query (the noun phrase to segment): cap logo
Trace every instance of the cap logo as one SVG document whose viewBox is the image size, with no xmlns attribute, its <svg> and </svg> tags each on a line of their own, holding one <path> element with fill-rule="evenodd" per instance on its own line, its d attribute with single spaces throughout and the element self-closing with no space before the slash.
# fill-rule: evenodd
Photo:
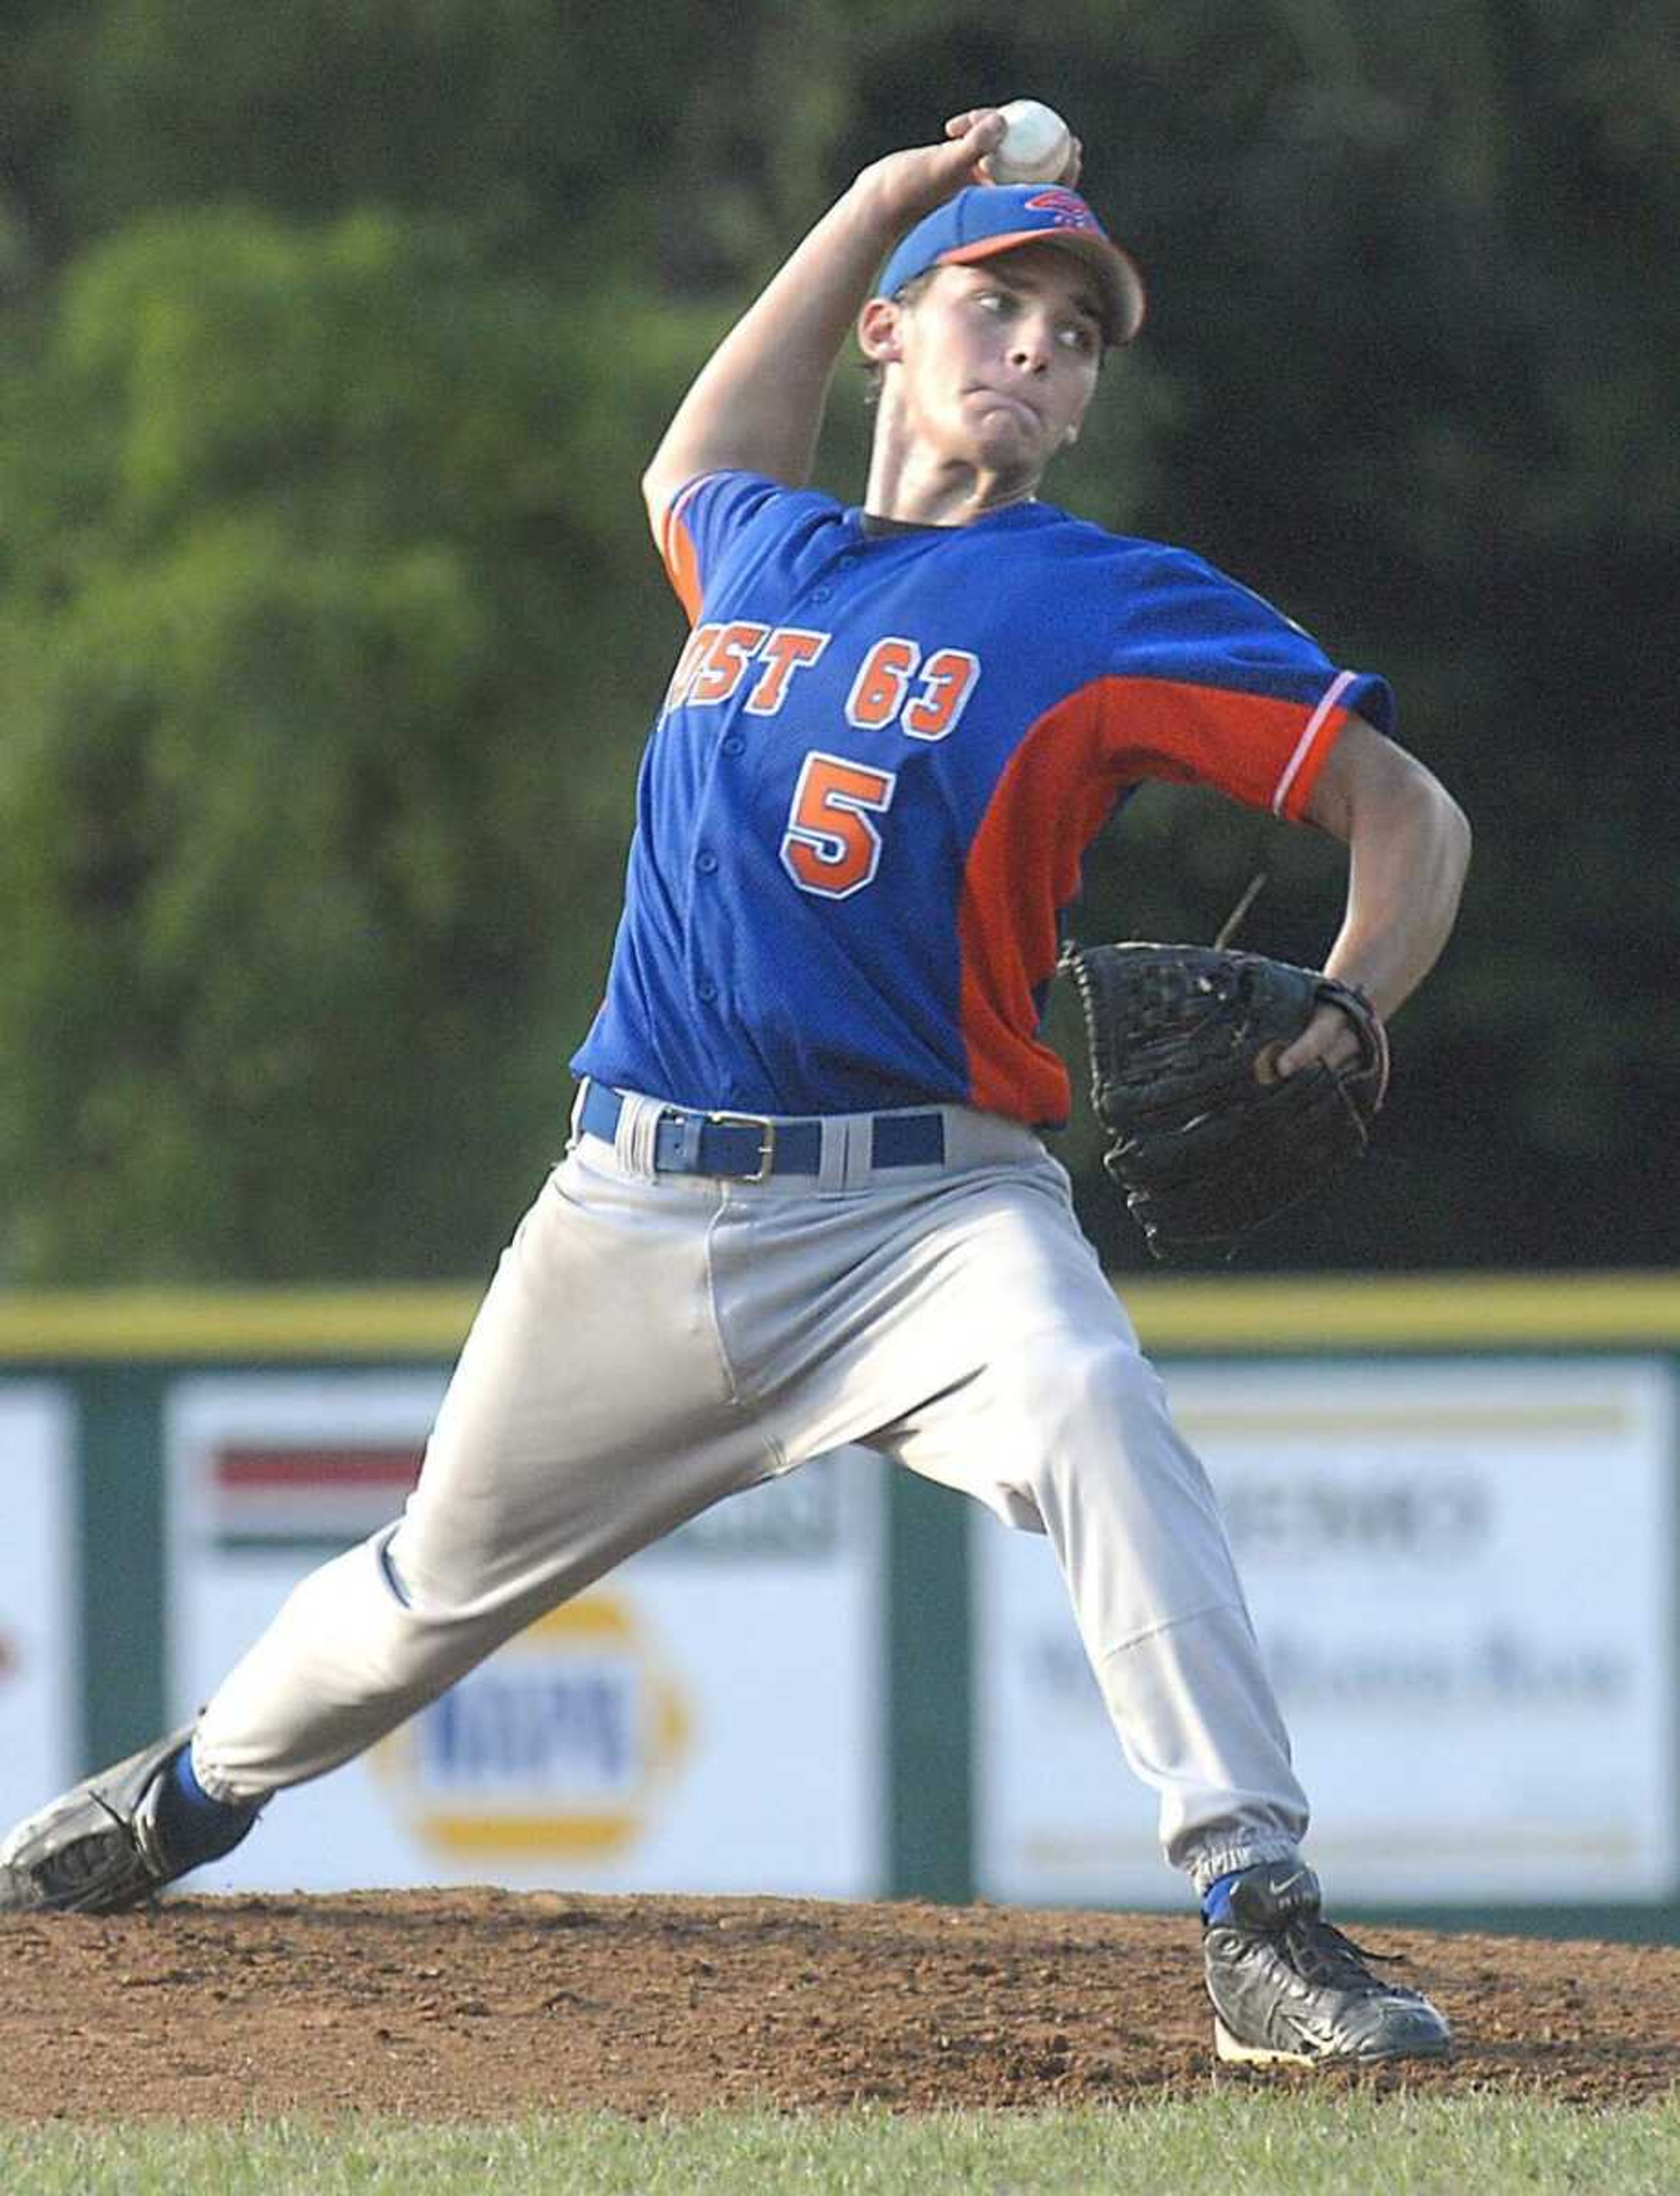
<svg viewBox="0 0 1680 2196">
<path fill-rule="evenodd" d="M 1101 225 L 1081 197 L 1069 190 L 1052 188 L 1038 194 L 1023 202 L 1027 211 L 1049 212 L 1055 225 L 1077 228 L 1099 235 L 1104 234 Z"/>
</svg>

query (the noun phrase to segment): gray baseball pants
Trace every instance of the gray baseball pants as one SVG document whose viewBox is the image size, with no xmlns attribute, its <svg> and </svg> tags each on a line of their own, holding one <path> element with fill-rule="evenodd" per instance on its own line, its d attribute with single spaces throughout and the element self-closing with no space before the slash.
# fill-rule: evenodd
<svg viewBox="0 0 1680 2196">
<path fill-rule="evenodd" d="M 826 1121 L 820 1173 L 749 1183 L 651 1171 L 652 1101 L 630 1100 L 613 1143 L 576 1135 L 507 1247 L 466 1343 L 402 1519 L 304 1580 L 208 1703 L 194 1742 L 195 1772 L 213 1796 L 248 1801 L 324 1773 L 372 1745 L 527 1624 L 710 1504 L 853 1442 L 985 1503 L 1012 1525 L 1047 1534 L 1065 1578 L 1080 1635 L 1128 1763 L 1158 1796 L 1163 1850 L 1201 1887 L 1228 1869 L 1294 1854 L 1308 1817 L 1210 1487 L 1168 1417 L 1162 1385 L 1075 1219 L 1065 1173 L 1025 1128 L 962 1108 L 946 1108 L 946 1163 L 872 1171 L 866 1118 Z"/>
</svg>

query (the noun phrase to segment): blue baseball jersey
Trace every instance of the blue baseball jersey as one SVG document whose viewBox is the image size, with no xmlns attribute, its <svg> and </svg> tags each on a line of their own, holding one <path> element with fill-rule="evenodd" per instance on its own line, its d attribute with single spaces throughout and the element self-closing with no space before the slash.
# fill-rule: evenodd
<svg viewBox="0 0 1680 2196">
<path fill-rule="evenodd" d="M 1389 731 L 1393 701 L 1381 678 L 1337 669 L 1306 633 L 1190 552 L 1110 533 L 1040 501 L 1012 505 L 964 526 L 889 528 L 822 494 L 727 471 L 690 483 L 666 514 L 661 552 L 692 624 L 642 761 L 625 903 L 602 1007 L 571 1065 L 578 1073 L 694 1108 L 800 1115 L 957 1101 L 1044 1127 L 1066 1120 L 1069 1078 L 1040 1026 L 1085 852 L 1116 804 L 1144 780 L 1198 781 L 1277 816 L 1295 818 L 1350 712 Z"/>
</svg>

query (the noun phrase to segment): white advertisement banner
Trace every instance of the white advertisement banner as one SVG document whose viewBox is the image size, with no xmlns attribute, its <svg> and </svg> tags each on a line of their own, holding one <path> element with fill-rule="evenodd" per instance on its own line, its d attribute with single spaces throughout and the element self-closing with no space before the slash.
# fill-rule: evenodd
<svg viewBox="0 0 1680 2196">
<path fill-rule="evenodd" d="M 855 1896 L 884 1885 L 878 1596 L 883 1467 L 847 1451 L 717 1506 L 532 1627 L 364 1758 L 276 1800 L 248 1842 L 200 1879 L 211 1888 L 321 1889 L 465 1882 L 533 1887 Z M 305 1572 L 398 1514 L 443 1390 L 437 1377 L 385 1372 L 188 1378 L 172 1390 L 165 1417 L 170 1478 L 172 1696 L 183 1719 L 203 1700 Z"/>
<path fill-rule="evenodd" d="M 1666 1364 L 1589 1360 L 1167 1367 L 1173 1413 L 1213 1479 L 1315 1818 L 1306 1851 L 1340 1900 L 1417 1904 L 1645 1901 L 1676 1891 L 1674 1397 Z M 1158 1854 L 1152 1798 L 1129 1776 L 1091 1677 L 1047 1545 L 979 1515 L 975 1523 L 979 1885 L 991 1897 L 1038 1903 L 1177 1904 L 1185 1890 Z"/>
<path fill-rule="evenodd" d="M 43 1383 L 0 1382 L 0 1457 L 4 1459 L 5 1525 L 0 1534 L 0 1830 L 49 1800 L 78 1772 L 79 1665 L 77 1618 L 72 1409 L 63 1392 Z"/>
</svg>

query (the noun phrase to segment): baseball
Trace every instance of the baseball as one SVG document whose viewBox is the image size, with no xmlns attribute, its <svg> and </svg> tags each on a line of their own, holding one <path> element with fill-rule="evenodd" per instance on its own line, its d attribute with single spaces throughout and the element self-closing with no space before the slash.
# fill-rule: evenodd
<svg viewBox="0 0 1680 2196">
<path fill-rule="evenodd" d="M 999 108 L 1008 124 L 1003 140 L 982 164 L 993 182 L 1004 185 L 1057 181 L 1063 173 L 1072 150 L 1071 133 L 1066 122 L 1052 108 L 1034 99 L 1017 99 Z"/>
</svg>

